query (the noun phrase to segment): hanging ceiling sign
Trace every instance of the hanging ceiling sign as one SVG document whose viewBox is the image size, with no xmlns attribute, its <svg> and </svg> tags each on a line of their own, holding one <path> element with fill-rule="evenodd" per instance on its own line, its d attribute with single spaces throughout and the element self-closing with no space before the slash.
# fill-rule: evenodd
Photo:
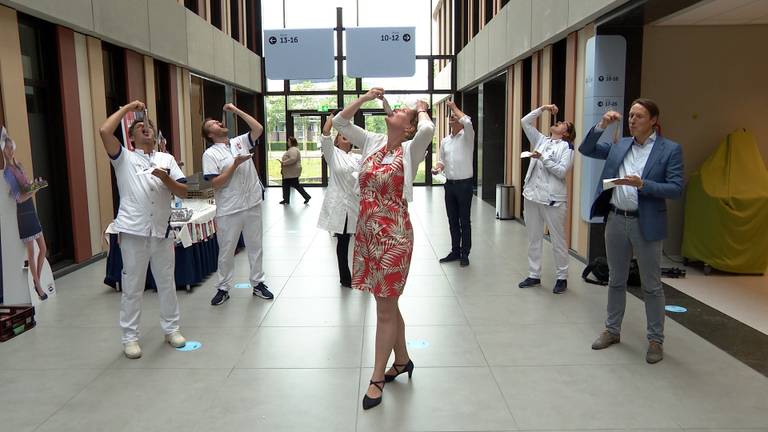
<svg viewBox="0 0 768 432">
<path fill-rule="evenodd" d="M 346 29 L 347 75 L 358 78 L 383 77 L 412 77 L 415 73 L 415 27 L 387 27 L 369 28 L 358 27 Z"/>
<path fill-rule="evenodd" d="M 333 29 L 278 29 L 278 30 L 264 30 L 264 51 L 267 78 L 274 80 L 326 80 L 335 77 L 334 45 Z"/>
</svg>

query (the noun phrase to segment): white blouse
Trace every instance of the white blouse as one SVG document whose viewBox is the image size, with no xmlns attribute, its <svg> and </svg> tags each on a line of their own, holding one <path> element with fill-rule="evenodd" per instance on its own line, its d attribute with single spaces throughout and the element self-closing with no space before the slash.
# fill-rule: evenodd
<svg viewBox="0 0 768 432">
<path fill-rule="evenodd" d="M 425 159 L 425 153 L 434 135 L 434 123 L 429 119 L 421 119 L 418 123 L 416 134 L 412 140 L 405 141 L 401 145 L 403 149 L 404 177 L 403 196 L 408 202 L 412 201 L 413 180 L 418 169 L 418 165 Z M 387 135 L 367 131 L 352 123 L 338 113 L 333 120 L 333 124 L 336 129 L 362 150 L 362 163 L 387 144 Z"/>
<path fill-rule="evenodd" d="M 321 135 L 320 139 L 323 157 L 328 165 L 329 171 L 328 185 L 318 221 L 318 228 L 335 233 L 344 233 L 345 220 L 347 224 L 347 233 L 354 233 L 356 228 L 359 209 L 359 188 L 357 178 L 360 165 L 360 155 L 345 152 L 334 145 L 330 136 Z"/>
</svg>

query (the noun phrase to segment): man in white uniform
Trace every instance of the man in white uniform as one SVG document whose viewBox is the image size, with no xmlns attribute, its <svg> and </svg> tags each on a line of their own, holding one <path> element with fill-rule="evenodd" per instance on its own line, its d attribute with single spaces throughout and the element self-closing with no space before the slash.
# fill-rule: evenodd
<svg viewBox="0 0 768 432">
<path fill-rule="evenodd" d="M 160 305 L 161 326 L 167 342 L 177 348 L 183 347 L 186 341 L 179 331 L 179 310 L 174 277 L 174 244 L 169 223 L 171 194 L 186 198 L 187 190 L 184 176 L 172 155 L 155 151 L 155 128 L 148 119 L 135 120 L 129 128 L 129 137 L 136 151 L 130 151 L 123 147 L 114 134 L 123 117 L 130 111 L 144 112 L 145 106 L 141 101 L 134 101 L 112 114 L 100 128 L 100 135 L 107 152 L 112 161 L 120 197 L 118 214 L 113 223 L 113 227 L 119 234 L 119 242 L 123 261 L 120 324 L 123 334 L 124 353 L 128 358 L 135 359 L 141 357 L 138 329 L 141 309 L 141 301 L 144 290 L 148 263 L 151 267 L 156 284 Z"/>
<path fill-rule="evenodd" d="M 524 205 L 524 220 L 528 231 L 529 245 L 528 250 L 529 276 L 518 285 L 521 289 L 540 285 L 542 247 L 545 225 L 549 229 L 556 269 L 556 281 L 552 292 L 559 295 L 567 290 L 568 252 L 565 236 L 565 219 L 567 211 L 567 189 L 566 174 L 572 164 L 573 154 L 573 140 L 576 136 L 572 122 L 556 122 L 550 129 L 550 137 L 543 135 L 534 124 L 543 111 L 548 111 L 555 116 L 559 109 L 554 105 L 544 105 L 525 116 L 521 121 L 522 128 L 530 142 L 532 154 L 523 189 Z"/>
<path fill-rule="evenodd" d="M 264 282 L 265 276 L 262 267 L 262 227 L 261 204 L 263 197 L 263 189 L 250 153 L 263 131 L 262 125 L 254 118 L 228 102 L 223 108 L 224 111 L 234 113 L 245 121 L 250 128 L 249 132 L 231 139 L 228 138 L 228 129 L 219 121 L 208 119 L 202 124 L 202 134 L 209 147 L 203 155 L 203 171 L 205 178 L 211 180 L 215 191 L 217 240 L 219 245 L 218 266 L 218 281 L 215 295 L 211 301 L 211 305 L 220 305 L 229 299 L 229 290 L 232 286 L 234 253 L 241 234 L 244 238 L 250 266 L 250 283 L 253 288 L 253 295 L 266 299 L 275 298 Z"/>
<path fill-rule="evenodd" d="M 442 263 L 459 260 L 461 268 L 469 265 L 468 257 L 471 247 L 471 229 L 470 214 L 473 191 L 473 162 L 475 133 L 471 122 L 471 118 L 462 112 L 450 99 L 446 104 L 451 111 L 449 119 L 450 135 L 442 140 L 439 150 L 439 160 L 433 170 L 433 174 L 444 172 L 446 179 L 446 183 L 444 187 L 445 197 L 445 204 L 448 217 L 452 244 L 451 252 L 445 257 L 438 261 Z"/>
</svg>

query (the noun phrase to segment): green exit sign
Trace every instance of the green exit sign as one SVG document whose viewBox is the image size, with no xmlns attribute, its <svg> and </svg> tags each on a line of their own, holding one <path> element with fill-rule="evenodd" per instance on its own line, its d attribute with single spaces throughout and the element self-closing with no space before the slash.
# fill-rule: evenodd
<svg viewBox="0 0 768 432">
<path fill-rule="evenodd" d="M 319 109 L 320 112 L 328 112 L 329 110 L 329 106 L 327 105 L 321 105 Z"/>
</svg>

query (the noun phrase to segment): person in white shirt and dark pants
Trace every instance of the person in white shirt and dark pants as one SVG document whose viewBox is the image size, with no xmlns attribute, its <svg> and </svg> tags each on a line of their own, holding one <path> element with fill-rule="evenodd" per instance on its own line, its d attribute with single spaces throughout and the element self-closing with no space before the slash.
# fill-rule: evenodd
<svg viewBox="0 0 768 432">
<path fill-rule="evenodd" d="M 473 162 L 475 133 L 470 117 L 463 113 L 453 101 L 449 100 L 445 103 L 451 111 L 449 119 L 450 135 L 442 140 L 439 150 L 439 160 L 432 172 L 433 174 L 444 173 L 446 180 L 444 187 L 445 195 L 445 204 L 448 218 L 452 244 L 450 253 L 439 261 L 443 263 L 459 260 L 462 267 L 469 266 L 469 255 L 471 247 L 471 227 L 470 214 L 473 191 Z"/>
<path fill-rule="evenodd" d="M 206 179 L 212 180 L 216 205 L 216 231 L 219 248 L 216 293 L 211 301 L 211 305 L 219 305 L 228 300 L 233 277 L 234 253 L 242 233 L 250 265 L 250 283 L 253 288 L 253 295 L 266 299 L 274 298 L 265 283 L 265 276 L 262 266 L 263 251 L 262 244 L 262 224 L 261 205 L 263 198 L 263 186 L 260 181 L 253 161 L 251 152 L 263 131 L 262 125 L 254 118 L 228 102 L 223 108 L 224 111 L 236 114 L 248 124 L 251 131 L 231 139 L 227 138 L 229 130 L 218 120 L 208 119 L 202 124 L 202 135 L 210 146 L 203 155 L 203 173 Z"/>
<path fill-rule="evenodd" d="M 360 165 L 360 155 L 351 153 L 352 143 L 339 132 L 333 141 L 329 135 L 334 122 L 332 116 L 328 116 L 320 138 L 323 157 L 328 165 L 329 171 L 328 185 L 318 221 L 318 228 L 331 232 L 337 239 L 337 249 L 336 249 L 340 280 L 340 285 L 351 289 L 352 278 L 348 261 L 349 245 L 351 237 L 355 232 L 359 210 L 359 187 L 357 181 L 357 176 Z"/>
<path fill-rule="evenodd" d="M 148 265 L 151 267 L 156 284 L 160 306 L 160 322 L 167 342 L 176 348 L 184 347 L 186 341 L 179 331 L 179 311 L 174 274 L 175 261 L 174 241 L 169 223 L 171 210 L 170 206 L 172 195 L 186 198 L 187 190 L 184 176 L 172 155 L 155 151 L 155 128 L 148 119 L 141 118 L 134 121 L 129 128 L 129 137 L 136 151 L 130 151 L 123 147 L 114 134 L 122 119 L 129 112 L 145 112 L 145 105 L 139 101 L 134 101 L 112 114 L 100 128 L 99 132 L 106 151 L 112 162 L 120 198 L 118 214 L 113 223 L 113 227 L 119 234 L 119 241 L 123 263 L 120 321 L 125 356 L 132 359 L 141 357 L 138 328 L 140 319 L 142 295 L 144 291 Z"/>
<path fill-rule="evenodd" d="M 525 116 L 521 121 L 522 129 L 530 141 L 532 152 L 531 159 L 523 186 L 524 208 L 524 218 L 528 233 L 529 242 L 528 249 L 529 275 L 519 284 L 520 288 L 539 286 L 541 282 L 541 263 L 544 232 L 545 225 L 549 231 L 553 249 L 556 277 L 553 293 L 560 294 L 567 290 L 568 261 L 568 252 L 565 234 L 565 219 L 567 211 L 567 189 L 566 174 L 572 164 L 575 132 L 573 123 L 561 121 L 550 127 L 550 136 L 545 136 L 536 128 L 535 121 L 545 110 L 553 115 L 557 115 L 558 109 L 556 105 L 544 105 Z"/>
</svg>

